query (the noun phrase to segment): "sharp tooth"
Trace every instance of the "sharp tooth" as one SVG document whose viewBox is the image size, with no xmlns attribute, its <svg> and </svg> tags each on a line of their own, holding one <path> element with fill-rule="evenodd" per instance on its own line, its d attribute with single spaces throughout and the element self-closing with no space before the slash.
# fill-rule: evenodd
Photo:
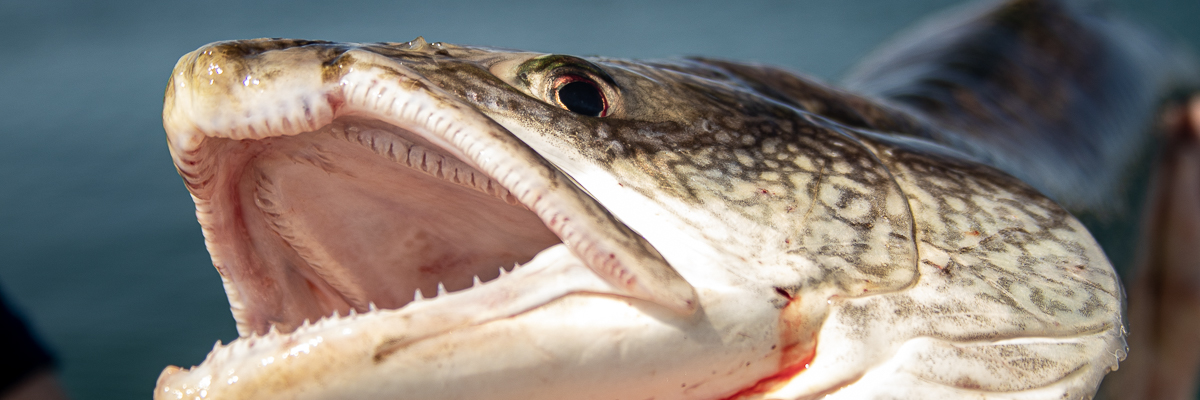
<svg viewBox="0 0 1200 400">
<path fill-rule="evenodd" d="M 499 267 L 499 276 L 503 276 L 507 274 L 507 272 L 503 267 Z"/>
<path fill-rule="evenodd" d="M 351 308 L 348 314 L 348 316 L 353 317 L 357 315 L 357 312 L 355 308 Z"/>
<path fill-rule="evenodd" d="M 310 324 L 310 320 L 306 318 L 303 322 L 301 326 L 301 328 L 304 328 L 309 326 Z"/>
<path fill-rule="evenodd" d="M 443 283 L 439 282 L 438 285 L 438 289 L 437 296 L 440 297 L 446 294 L 446 290 Z"/>
<path fill-rule="evenodd" d="M 377 307 L 375 303 L 371 302 L 369 302 L 368 307 L 369 311 L 372 312 L 377 311 Z"/>
<path fill-rule="evenodd" d="M 217 355 L 222 346 L 221 340 L 217 340 L 214 345 L 213 348 L 207 356 L 206 355 L 205 362 L 207 363 Z"/>
<path fill-rule="evenodd" d="M 473 283 L 472 287 L 476 287 L 481 285 L 482 283 L 480 279 L 476 274 L 473 278 Z"/>
<path fill-rule="evenodd" d="M 422 293 L 420 288 L 419 288 L 415 290 L 414 298 L 413 302 L 421 301 L 425 299 Z"/>
</svg>

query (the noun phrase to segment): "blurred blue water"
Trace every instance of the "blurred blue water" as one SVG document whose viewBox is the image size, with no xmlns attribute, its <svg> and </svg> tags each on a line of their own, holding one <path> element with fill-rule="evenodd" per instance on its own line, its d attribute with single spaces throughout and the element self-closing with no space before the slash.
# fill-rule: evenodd
<svg viewBox="0 0 1200 400">
<path fill-rule="evenodd" d="M 168 157 L 160 119 L 162 90 L 178 56 L 211 41 L 268 36 L 355 41 L 405 41 L 422 34 L 429 40 L 575 54 L 639 58 L 701 55 L 777 64 L 832 80 L 878 43 L 916 19 L 957 1 L 840 0 L 727 2 L 707 1 L 599 1 L 571 4 L 529 0 L 500 3 L 461 1 L 420 2 L 274 1 L 248 5 L 224 0 L 197 2 L 129 1 L 90 2 L 0 0 L 0 36 L 5 39 L 0 65 L 0 265 L 0 284 L 59 355 L 66 389 L 77 399 L 146 398 L 165 364 L 192 365 L 201 361 L 216 339 L 228 341 L 236 336 L 220 282 L 207 257 L 189 198 Z M 1115 6 L 1133 17 L 1195 47 L 1200 41 L 1200 2 L 1193 0 L 1138 2 L 1127 0 Z"/>
</svg>

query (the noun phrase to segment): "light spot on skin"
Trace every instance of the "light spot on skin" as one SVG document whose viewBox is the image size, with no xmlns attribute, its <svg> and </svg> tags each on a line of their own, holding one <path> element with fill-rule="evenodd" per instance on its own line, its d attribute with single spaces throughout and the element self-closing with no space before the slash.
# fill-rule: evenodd
<svg viewBox="0 0 1200 400">
<path fill-rule="evenodd" d="M 844 176 L 838 176 L 828 176 L 826 179 L 829 184 L 835 185 L 848 191 L 863 194 L 871 193 L 873 190 L 857 181 L 848 178 Z"/>
<path fill-rule="evenodd" d="M 851 200 L 846 207 L 840 210 L 838 214 L 845 218 L 857 220 L 868 215 L 870 211 L 870 204 L 866 199 L 859 197 Z"/>
<path fill-rule="evenodd" d="M 734 153 L 739 163 L 747 167 L 753 167 L 755 163 L 755 160 L 747 151 L 738 149 Z"/>
<path fill-rule="evenodd" d="M 1026 249 L 1032 257 L 1045 258 L 1069 254 L 1071 253 L 1060 244 L 1052 241 L 1043 240 L 1030 244 L 1026 245 Z"/>
<path fill-rule="evenodd" d="M 955 211 L 959 212 L 963 212 L 966 208 L 966 204 L 961 199 L 954 197 L 945 197 L 944 200 L 947 205 Z"/>
<path fill-rule="evenodd" d="M 738 200 L 747 199 L 760 194 L 760 187 L 754 183 L 742 181 L 735 181 L 731 183 L 726 195 L 731 199 Z"/>
<path fill-rule="evenodd" d="M 887 214 L 894 216 L 901 216 L 907 212 L 906 206 L 907 206 L 901 194 L 896 191 L 891 191 L 886 199 Z"/>
<path fill-rule="evenodd" d="M 819 189 L 819 198 L 827 207 L 834 208 L 842 196 L 842 192 L 832 187 L 823 187 Z"/>
<path fill-rule="evenodd" d="M 885 265 L 894 262 L 892 253 L 889 250 L 889 246 L 885 245 L 872 245 L 869 250 L 859 255 L 859 264 L 870 266 Z M 885 237 L 891 230 L 889 224 L 875 224 L 871 230 L 870 236 L 875 237 Z M 902 273 L 904 271 L 896 270 L 895 272 Z"/>
<path fill-rule="evenodd" d="M 921 241 L 918 245 L 919 252 L 923 255 L 923 259 L 941 268 L 945 268 L 948 264 L 950 260 L 950 255 L 943 250 L 925 241 Z"/>
<path fill-rule="evenodd" d="M 765 154 L 772 154 L 776 152 L 779 141 L 778 139 L 766 139 L 762 144 L 762 152 Z"/>
<path fill-rule="evenodd" d="M 794 164 L 802 170 L 809 171 L 815 171 L 817 170 L 810 157 L 796 157 L 792 160 Z"/>
<path fill-rule="evenodd" d="M 971 230 L 966 232 L 962 237 L 956 244 L 961 248 L 971 248 L 976 246 L 984 239 L 988 237 L 983 234 L 974 234 L 975 230 Z"/>
<path fill-rule="evenodd" d="M 702 172 L 693 165 L 689 164 L 678 164 L 674 166 L 674 169 L 677 173 L 685 175 L 694 175 Z"/>
<path fill-rule="evenodd" d="M 806 186 L 813 180 L 813 176 L 811 174 L 801 173 L 793 173 L 788 175 L 788 179 L 796 189 L 797 193 L 807 193 L 807 189 Z"/>
</svg>

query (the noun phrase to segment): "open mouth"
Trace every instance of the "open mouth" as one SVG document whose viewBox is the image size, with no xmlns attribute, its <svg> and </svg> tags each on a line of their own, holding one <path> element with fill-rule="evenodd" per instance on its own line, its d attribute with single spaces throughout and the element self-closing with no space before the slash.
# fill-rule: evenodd
<svg viewBox="0 0 1200 400">
<path fill-rule="evenodd" d="M 595 202 L 559 170 L 498 124 L 392 60 L 368 51 L 340 48 L 336 59 L 323 62 L 347 70 L 335 81 L 318 67 L 311 77 L 292 77 L 291 84 L 311 78 L 311 90 L 257 91 L 232 100 L 207 98 L 204 84 L 221 85 L 221 79 L 187 79 L 181 70 L 196 76 L 224 68 L 244 73 L 230 87 L 249 86 L 256 71 L 241 60 L 223 59 L 221 43 L 181 59 L 167 96 L 164 118 L 174 160 L 197 204 L 197 212 L 214 264 L 222 275 L 241 336 L 277 331 L 288 332 L 323 317 L 403 308 L 415 299 L 468 290 L 495 279 L 559 243 L 620 295 L 643 299 L 686 314 L 697 308 L 694 290 L 642 239 Z M 306 51 L 301 47 L 274 51 Z M 357 63 L 348 69 L 343 59 Z"/>
<path fill-rule="evenodd" d="M 303 322 L 339 313 L 366 312 L 373 308 L 397 309 L 415 299 L 466 289 L 498 277 L 501 269 L 528 262 L 537 253 L 562 241 L 499 183 L 406 130 L 375 121 L 352 118 L 338 120 L 316 131 L 249 142 L 231 141 L 220 144 L 223 156 L 244 163 L 233 167 L 226 195 L 214 205 L 214 213 L 228 213 L 227 230 L 212 233 L 232 250 L 233 265 L 220 265 L 224 276 L 231 276 L 240 299 L 239 331 L 265 333 L 272 325 L 287 333 Z"/>
</svg>

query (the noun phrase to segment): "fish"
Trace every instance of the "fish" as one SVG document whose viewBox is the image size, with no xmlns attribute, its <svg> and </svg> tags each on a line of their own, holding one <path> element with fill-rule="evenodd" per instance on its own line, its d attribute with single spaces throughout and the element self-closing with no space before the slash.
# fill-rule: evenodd
<svg viewBox="0 0 1200 400">
<path fill-rule="evenodd" d="M 1088 398 L 1126 355 L 1122 285 L 1105 251 L 1077 215 L 1132 215 L 1117 198 L 1131 188 L 1121 183 L 1156 139 L 1147 133 L 1161 98 L 1190 79 L 1190 61 L 1129 26 L 1076 5 L 1043 0 L 1016 0 L 968 7 L 932 21 L 866 60 L 843 89 L 777 67 L 705 58 L 641 61 L 507 50 L 427 41 L 356 43 L 277 39 L 214 42 L 180 58 L 164 95 L 163 120 L 172 159 L 193 199 L 206 246 L 227 293 L 240 338 L 216 345 L 203 362 L 187 369 L 169 365 L 158 378 L 154 399 L 330 399 L 334 398 L 493 399 L 887 399 L 932 398 L 1035 399 Z"/>
</svg>

